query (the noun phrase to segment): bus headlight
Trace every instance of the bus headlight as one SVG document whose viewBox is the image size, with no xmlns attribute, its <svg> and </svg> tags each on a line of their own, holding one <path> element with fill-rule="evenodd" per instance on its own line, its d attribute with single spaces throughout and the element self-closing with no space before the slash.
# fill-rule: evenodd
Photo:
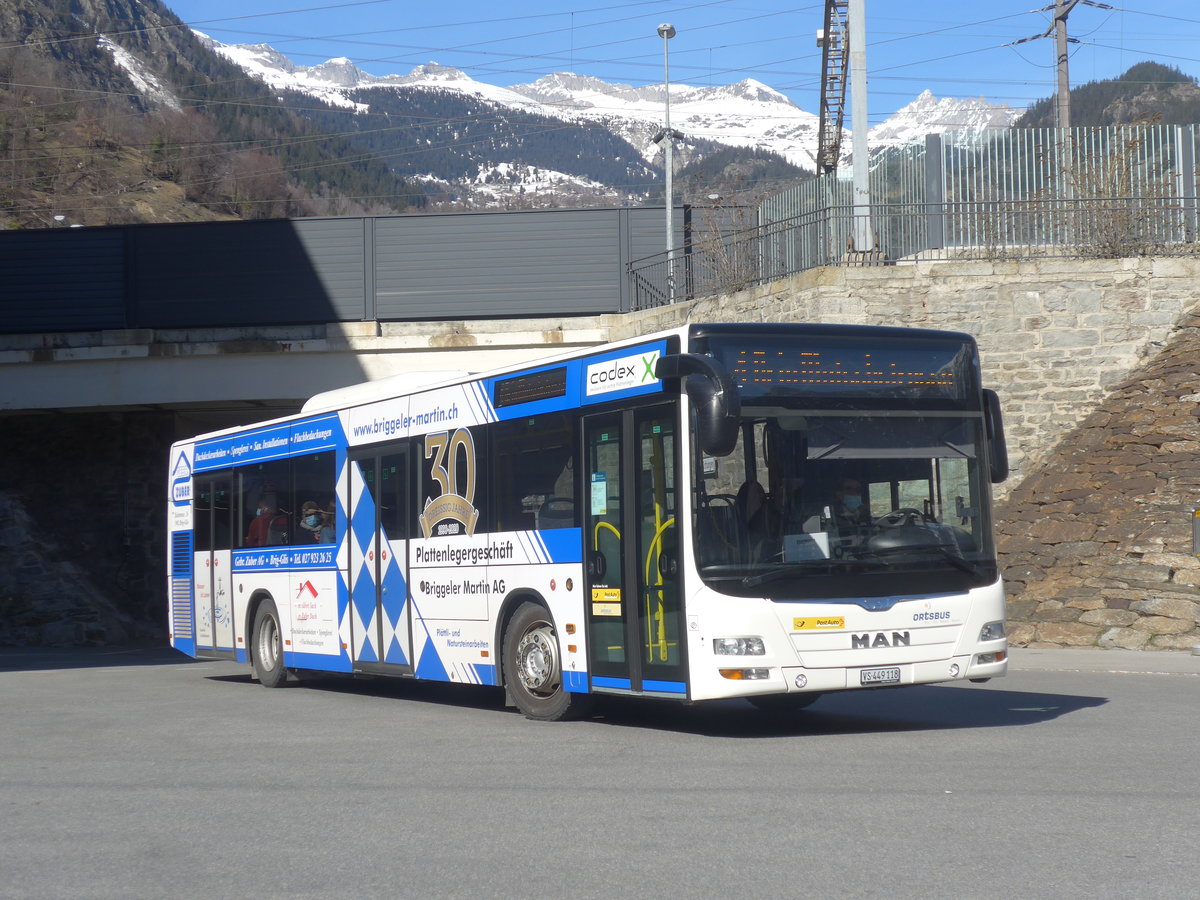
<svg viewBox="0 0 1200 900">
<path fill-rule="evenodd" d="M 1005 637 L 1005 629 L 1003 620 L 985 624 L 981 630 L 979 637 L 979 641 L 991 641 L 1001 639 Z"/>
<path fill-rule="evenodd" d="M 736 656 L 765 655 L 765 646 L 761 637 L 726 637 L 713 639 L 713 649 L 715 654 Z"/>
</svg>

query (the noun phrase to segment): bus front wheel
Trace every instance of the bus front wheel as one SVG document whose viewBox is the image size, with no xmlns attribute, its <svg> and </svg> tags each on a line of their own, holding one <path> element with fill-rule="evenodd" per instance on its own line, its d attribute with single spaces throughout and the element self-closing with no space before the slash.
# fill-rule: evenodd
<svg viewBox="0 0 1200 900">
<path fill-rule="evenodd" d="M 283 659 L 281 633 L 278 614 L 273 601 L 264 600 L 256 611 L 252 633 L 252 664 L 255 675 L 262 685 L 268 687 L 277 687 L 285 683 L 287 675 Z"/>
<path fill-rule="evenodd" d="M 745 698 L 756 708 L 762 712 L 774 715 L 785 716 L 808 707 L 817 701 L 823 695 L 818 692 L 778 694 L 759 695 Z"/>
<path fill-rule="evenodd" d="M 516 705 L 527 718 L 538 720 L 553 721 L 578 717 L 585 714 L 589 696 L 565 691 L 563 684 L 560 648 L 552 621 L 546 609 L 534 602 L 524 602 L 515 611 L 504 632 L 502 658 L 505 685 Z"/>
</svg>

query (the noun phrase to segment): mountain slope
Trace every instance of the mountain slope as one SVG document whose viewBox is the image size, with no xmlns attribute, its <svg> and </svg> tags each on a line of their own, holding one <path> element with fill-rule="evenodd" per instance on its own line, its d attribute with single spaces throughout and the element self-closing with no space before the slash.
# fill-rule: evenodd
<svg viewBox="0 0 1200 900">
<path fill-rule="evenodd" d="M 451 200 L 465 193 L 476 204 L 512 205 L 524 188 L 532 205 L 537 194 L 549 205 L 570 205 L 571 200 L 617 203 L 640 202 L 659 175 L 626 140 L 592 123 L 559 119 L 501 106 L 465 93 L 416 86 L 402 92 L 363 88 L 347 89 L 342 96 L 354 107 L 307 115 L 322 129 L 343 133 L 357 145 L 388 161 L 396 172 L 423 182 L 431 192 L 438 190 Z"/>
<path fill-rule="evenodd" d="M 1153 62 L 1143 62 L 1134 66 L 1116 78 L 1090 82 L 1070 90 L 1071 121 L 1072 127 L 1094 127 L 1154 121 L 1166 124 L 1189 124 L 1200 122 L 1200 87 L 1195 79 L 1174 68 Z M 1015 127 L 1056 127 L 1056 99 L 1051 97 L 1035 102 L 1017 122 Z"/>
<path fill-rule="evenodd" d="M 561 72 L 507 88 L 477 82 L 457 70 L 431 63 L 399 76 L 373 77 L 342 57 L 312 67 L 298 66 L 268 45 L 224 46 L 188 29 L 157 0 L 18 0 L 0 6 L 0 33 L 15 40 L 0 51 L 0 177 L 0 227 L 399 212 L 408 209 L 517 208 L 662 202 L 664 148 L 660 136 L 666 97 L 660 84 L 634 88 Z M 817 119 L 765 84 L 748 80 L 726 86 L 671 86 L 671 105 L 678 200 L 703 202 L 713 194 L 743 202 L 806 176 L 815 154 Z M 925 95 L 875 134 L 885 144 L 946 127 L 987 127 L 1008 114 L 980 101 L 939 101 Z"/>
<path fill-rule="evenodd" d="M 343 137 L 320 134 L 310 123 L 283 107 L 267 87 L 209 49 L 157 0 L 25 0 L 0 5 L 0 33 L 13 41 L 0 49 L 0 148 L 0 227 L 48 227 L 60 222 L 83 224 L 309 215 L 334 211 L 396 211 L 425 203 L 425 195 L 400 179 L 381 161 L 356 152 Z"/>
<path fill-rule="evenodd" d="M 319 115 L 321 126 L 358 134 L 358 142 L 389 159 L 399 172 L 421 179 L 431 192 L 440 187 L 442 196 L 458 204 L 509 206 L 645 202 L 661 195 L 663 150 L 653 139 L 663 126 L 662 87 L 634 88 L 559 72 L 532 83 L 505 88 L 474 81 L 461 71 L 429 62 L 402 76 L 373 77 L 345 59 L 334 59 L 313 67 L 296 66 L 268 45 L 225 45 L 203 38 L 217 51 L 286 96 L 318 98 L 342 111 L 340 116 Z M 749 94 L 720 89 L 706 96 L 686 87 L 672 91 L 674 115 L 687 123 L 674 143 L 677 167 L 736 145 L 753 148 L 759 142 L 753 133 L 728 138 L 728 121 L 711 134 L 704 127 L 722 93 L 727 117 L 731 103 L 745 104 Z M 751 110 L 744 109 L 729 120 L 743 132 L 755 120 Z M 762 87 L 776 105 L 791 105 L 784 97 Z M 786 164 L 792 178 L 804 177 L 801 167 Z"/>
<path fill-rule="evenodd" d="M 1022 114 L 1022 110 L 1010 108 L 1007 104 L 998 105 L 990 103 L 983 97 L 962 100 L 951 98 L 938 99 L 926 89 L 912 102 L 899 110 L 884 122 L 870 130 L 869 143 L 873 151 L 888 146 L 894 146 L 923 138 L 927 134 L 951 131 L 975 131 L 1009 128 Z"/>
<path fill-rule="evenodd" d="M 559 71 L 530 83 L 499 87 L 474 80 L 457 69 L 431 63 L 417 67 L 407 75 L 379 77 L 368 74 L 343 57 L 310 67 L 296 65 L 268 45 L 224 45 L 206 38 L 212 48 L 277 90 L 312 96 L 360 116 L 409 114 L 420 120 L 430 108 L 445 108 L 451 95 L 462 98 L 459 114 L 472 116 L 472 135 L 480 136 L 479 122 L 494 122 L 485 153 L 462 149 L 471 141 L 454 128 L 423 137 L 429 152 L 405 146 L 401 138 L 372 140 L 372 151 L 387 154 L 402 172 L 421 175 L 471 194 L 481 180 L 521 182 L 520 170 L 530 161 L 507 156 L 500 136 L 507 128 L 514 145 L 525 142 L 526 126 L 554 131 L 550 121 L 561 121 L 556 159 L 539 158 L 533 168 L 537 173 L 557 173 L 562 183 L 583 177 L 607 186 L 606 200 L 626 202 L 632 197 L 661 196 L 662 149 L 653 139 L 662 129 L 666 99 L 663 85 L 632 86 Z M 734 179 L 751 191 L 764 189 L 769 179 L 797 179 L 814 168 L 819 119 L 770 87 L 750 78 L 737 84 L 711 87 L 671 85 L 671 125 L 677 133 L 676 165 L 695 174 L 733 165 Z M 1007 127 L 1020 112 L 983 100 L 936 99 L 928 92 L 871 132 L 875 148 L 890 146 L 935 131 Z M 602 128 L 624 143 L 603 151 L 620 157 L 626 180 L 616 181 L 598 168 L 596 128 Z M 732 181 L 706 185 L 698 175 L 681 183 L 694 194 L 726 193 Z M 563 165 L 562 159 L 592 160 L 593 168 L 583 172 Z M 581 149 L 563 154 L 575 134 L 591 136 Z M 628 153 L 631 146 L 649 168 L 639 176 Z M 473 171 L 453 171 L 456 162 L 474 161 Z M 723 165 L 704 166 L 705 159 L 719 152 Z M 440 164 L 434 147 L 447 157 Z M 432 121 L 422 121 L 420 127 L 432 128 Z M 338 127 L 353 128 L 345 118 Z"/>
</svg>

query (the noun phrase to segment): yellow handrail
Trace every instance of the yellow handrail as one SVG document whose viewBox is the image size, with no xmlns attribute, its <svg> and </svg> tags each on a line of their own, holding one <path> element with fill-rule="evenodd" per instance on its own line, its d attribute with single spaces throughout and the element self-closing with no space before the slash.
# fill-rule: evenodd
<svg viewBox="0 0 1200 900">
<path fill-rule="evenodd" d="M 654 535 L 649 543 L 645 567 L 647 642 L 647 650 L 650 655 L 649 661 L 653 661 L 653 650 L 657 647 L 660 662 L 666 662 L 668 657 L 668 644 L 665 628 L 665 604 L 661 588 L 663 581 L 661 570 L 654 564 L 656 547 L 661 552 L 662 539 L 667 529 L 675 525 L 676 519 L 672 517 L 658 526 Z M 651 610 L 651 601 L 657 592 L 657 607 Z M 656 504 L 655 516 L 657 520 L 661 514 L 661 508 Z M 653 565 L 656 581 L 651 585 L 651 571 Z"/>
<path fill-rule="evenodd" d="M 596 523 L 594 534 L 594 545 L 593 549 L 598 552 L 599 548 L 599 536 L 601 528 L 606 528 L 614 533 L 617 539 L 621 541 L 621 536 L 619 530 L 614 526 L 607 522 L 601 521 Z"/>
</svg>

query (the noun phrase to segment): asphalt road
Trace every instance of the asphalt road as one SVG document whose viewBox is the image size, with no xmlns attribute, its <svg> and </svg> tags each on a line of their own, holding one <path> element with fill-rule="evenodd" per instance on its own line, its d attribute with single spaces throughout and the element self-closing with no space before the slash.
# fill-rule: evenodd
<svg viewBox="0 0 1200 900">
<path fill-rule="evenodd" d="M 67 652 L 0 650 L 0 896 L 17 898 L 334 897 L 579 897 L 1178 898 L 1200 894 L 1200 657 L 1185 654 L 1015 650 L 1010 677 L 981 685 L 923 687 L 830 695 L 789 721 L 770 720 L 741 701 L 691 707 L 644 702 L 610 704 L 588 722 L 542 724 L 503 709 L 497 690 L 335 678 L 267 691 L 233 663 L 191 661 L 169 650 Z"/>
</svg>

